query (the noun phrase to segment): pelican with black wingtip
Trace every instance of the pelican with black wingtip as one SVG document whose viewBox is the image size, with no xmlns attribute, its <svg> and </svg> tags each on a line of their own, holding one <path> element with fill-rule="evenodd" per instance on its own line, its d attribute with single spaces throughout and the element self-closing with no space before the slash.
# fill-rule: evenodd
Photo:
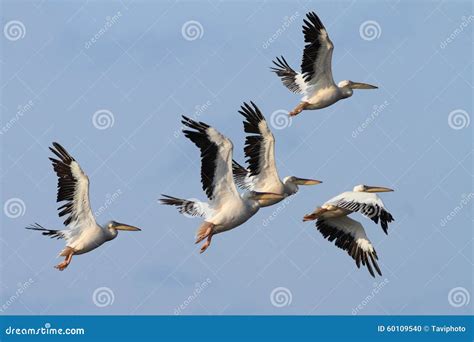
<svg viewBox="0 0 474 342">
<path fill-rule="evenodd" d="M 252 102 L 250 104 L 244 103 L 239 112 L 245 119 L 244 124 L 244 129 L 247 134 L 244 150 L 248 165 L 247 169 L 234 160 L 233 165 L 234 178 L 238 186 L 244 189 L 261 192 L 269 192 L 283 195 L 283 198 L 296 194 L 302 185 L 314 185 L 322 183 L 320 180 L 301 178 L 294 176 L 290 176 L 280 179 L 276 165 L 275 156 L 275 139 L 263 115 L 257 106 Z M 283 199 L 273 199 L 261 203 L 262 207 L 269 206 L 281 201 Z"/>
<path fill-rule="evenodd" d="M 297 115 L 304 110 L 312 110 L 325 108 L 335 103 L 340 100 L 353 96 L 353 89 L 377 89 L 377 86 L 365 83 L 344 80 L 336 84 L 333 78 L 332 71 L 332 58 L 334 46 L 328 35 L 327 31 L 319 18 L 314 12 L 308 12 L 304 21 L 303 29 L 304 39 L 306 44 L 304 48 L 301 66 L 301 71 L 299 73 L 292 69 L 283 56 L 277 58 L 273 62 L 275 66 L 270 69 L 281 78 L 284 85 L 291 91 L 295 93 L 301 93 L 303 97 L 300 102 L 289 114 L 293 116 Z"/>
<path fill-rule="evenodd" d="M 87 176 L 83 171 L 78 163 L 60 144 L 53 142 L 53 147 L 50 148 L 57 158 L 49 158 L 52 162 L 53 168 L 57 175 L 58 181 L 57 202 L 67 202 L 58 208 L 60 217 L 67 216 L 64 224 L 68 229 L 56 230 L 46 228 L 37 223 L 31 225 L 25 228 L 42 232 L 43 235 L 53 238 L 62 239 L 66 240 L 66 247 L 60 252 L 59 256 L 66 257 L 64 261 L 54 267 L 61 271 L 67 268 L 72 259 L 73 255 L 79 255 L 92 251 L 106 242 L 112 240 L 117 237 L 119 231 L 141 231 L 136 227 L 114 221 L 111 221 L 102 227 L 97 223 L 90 207 L 89 194 L 89 180 Z"/>
<path fill-rule="evenodd" d="M 234 181 L 232 171 L 232 159 L 233 145 L 231 141 L 214 128 L 202 122 L 197 122 L 184 116 L 182 122 L 187 128 L 182 132 L 201 150 L 201 179 L 202 187 L 210 202 L 203 202 L 195 200 L 187 200 L 165 195 L 160 200 L 160 204 L 176 206 L 180 213 L 202 217 L 204 221 L 199 228 L 196 237 L 196 244 L 206 239 L 200 250 L 202 254 L 210 245 L 213 236 L 240 226 L 257 213 L 263 202 L 282 199 L 283 195 L 266 192 L 247 191 L 240 196 Z"/>
<path fill-rule="evenodd" d="M 334 241 L 336 246 L 346 251 L 356 262 L 358 269 L 361 263 L 366 266 L 370 274 L 375 278 L 374 267 L 376 272 L 381 276 L 382 274 L 377 262 L 378 258 L 377 254 L 372 244 L 368 238 L 361 223 L 348 217 L 351 213 L 358 212 L 374 221 L 376 224 L 380 222 L 381 227 L 385 234 L 388 234 L 388 223 L 394 221 L 393 217 L 386 209 L 384 204 L 380 198 L 376 193 L 394 191 L 389 188 L 377 186 L 358 185 L 351 191 L 346 192 L 334 197 L 316 209 L 310 214 L 304 216 L 303 221 L 316 220 L 316 227 L 322 234 L 327 239 L 331 242 Z"/>
</svg>

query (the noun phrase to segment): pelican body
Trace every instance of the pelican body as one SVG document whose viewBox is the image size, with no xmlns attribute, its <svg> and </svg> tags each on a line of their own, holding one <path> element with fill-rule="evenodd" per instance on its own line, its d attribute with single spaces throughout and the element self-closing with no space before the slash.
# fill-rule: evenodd
<svg viewBox="0 0 474 342">
<path fill-rule="evenodd" d="M 215 129 L 202 122 L 198 122 L 183 116 L 183 124 L 189 128 L 183 131 L 186 137 L 190 139 L 201 151 L 201 179 L 202 187 L 209 200 L 207 203 L 195 200 L 187 200 L 165 195 L 160 200 L 161 204 L 176 206 L 181 213 L 189 215 L 202 217 L 204 221 L 197 231 L 196 244 L 206 239 L 199 252 L 203 253 L 210 245 L 212 237 L 217 234 L 230 230 L 244 223 L 259 210 L 261 202 L 284 198 L 278 194 L 249 191 L 239 196 L 232 174 L 232 157 L 233 145 L 231 141 Z"/>
<path fill-rule="evenodd" d="M 334 46 L 328 35 L 327 31 L 319 18 L 314 12 L 309 12 L 304 20 L 303 31 L 305 43 L 300 74 L 291 68 L 283 56 L 277 58 L 273 62 L 275 66 L 270 69 L 281 78 L 284 85 L 292 92 L 302 94 L 303 96 L 299 104 L 290 112 L 290 116 L 294 116 L 300 113 L 304 110 L 313 110 L 325 108 L 341 100 L 353 96 L 353 89 L 376 89 L 377 87 L 366 83 L 354 82 L 349 80 L 345 80 L 336 84 L 333 78 L 332 71 L 332 58 Z"/>
<path fill-rule="evenodd" d="M 293 176 L 288 176 L 281 180 L 276 167 L 275 156 L 275 139 L 263 115 L 257 106 L 251 101 L 251 106 L 245 102 L 239 112 L 244 118 L 244 131 L 248 134 L 245 141 L 244 151 L 248 165 L 247 169 L 234 160 L 233 163 L 233 169 L 234 179 L 238 186 L 244 189 L 259 192 L 267 192 L 282 195 L 281 199 L 275 198 L 261 201 L 260 207 L 270 206 L 279 202 L 284 198 L 293 195 L 298 192 L 300 185 L 314 185 L 322 183 L 320 180 L 300 178 Z"/>
<path fill-rule="evenodd" d="M 112 240 L 117 237 L 119 230 L 126 231 L 139 231 L 139 228 L 114 221 L 111 221 L 103 227 L 97 224 L 90 207 L 89 194 L 89 180 L 75 159 L 59 144 L 55 142 L 50 149 L 59 159 L 49 158 L 52 162 L 54 170 L 58 177 L 58 185 L 57 202 L 67 202 L 58 208 L 60 217 L 67 216 L 64 225 L 68 228 L 63 230 L 54 230 L 45 228 L 37 223 L 31 225 L 25 228 L 32 230 L 40 231 L 44 235 L 53 238 L 62 239 L 66 239 L 66 247 L 60 252 L 59 256 L 64 256 L 65 260 L 56 266 L 58 270 L 63 271 L 70 264 L 73 255 L 79 255 L 92 251 L 106 242 Z"/>
<path fill-rule="evenodd" d="M 345 192 L 329 200 L 310 214 L 304 216 L 303 221 L 316 220 L 316 227 L 322 233 L 323 237 L 331 241 L 335 241 L 336 246 L 346 251 L 356 262 L 357 267 L 360 268 L 360 264 L 366 266 L 370 274 L 375 277 L 374 269 L 380 276 L 382 274 L 377 262 L 378 258 L 377 254 L 372 244 L 368 238 L 363 227 L 359 222 L 348 217 L 351 213 L 358 212 L 374 221 L 376 224 L 380 222 L 381 227 L 386 234 L 388 233 L 388 224 L 394 220 L 392 216 L 386 209 L 381 199 L 377 196 L 376 192 L 389 192 L 394 190 L 385 187 L 361 185 L 356 185 L 352 191 Z"/>
</svg>

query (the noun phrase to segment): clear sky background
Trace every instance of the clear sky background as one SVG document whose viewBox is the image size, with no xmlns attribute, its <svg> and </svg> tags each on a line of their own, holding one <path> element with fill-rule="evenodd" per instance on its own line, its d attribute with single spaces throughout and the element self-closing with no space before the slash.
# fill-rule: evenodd
<svg viewBox="0 0 474 342">
<path fill-rule="evenodd" d="M 1 205 L 0 269 L 2 314 L 178 314 L 471 314 L 473 270 L 472 215 L 472 75 L 473 13 L 471 1 L 395 1 L 171 2 L 125 1 L 2 1 L 1 12 Z M 215 237 L 210 249 L 201 256 L 193 238 L 201 220 L 181 216 L 175 209 L 157 204 L 161 193 L 183 197 L 205 199 L 199 180 L 199 151 L 180 134 L 180 115 L 194 116 L 220 130 L 234 141 L 236 159 L 242 161 L 244 134 L 238 106 L 253 99 L 273 125 L 280 176 L 293 175 L 324 180 L 323 184 L 303 189 L 286 203 L 263 209 L 243 226 Z M 35 221 L 52 228 L 62 228 L 55 201 L 57 180 L 50 164 L 48 147 L 53 140 L 64 144 L 89 176 L 91 203 L 101 224 L 113 219 L 142 227 L 143 232 L 120 233 L 117 239 L 88 254 L 78 256 L 64 273 L 53 269 L 64 241 L 51 240 L 23 227 Z M 379 85 L 379 90 L 356 92 L 353 97 L 322 110 L 305 112 L 288 123 L 282 112 L 292 109 L 299 101 L 269 69 L 273 57 L 283 54 L 294 68 L 299 68 L 303 44 L 301 23 L 307 11 L 315 11 L 323 21 L 335 46 L 333 65 L 335 82 L 347 79 Z M 381 195 L 395 218 L 386 237 L 380 227 L 356 213 L 353 217 L 362 222 L 378 253 L 383 276 L 373 279 L 365 269 L 358 270 L 350 256 L 323 239 L 312 223 L 301 223 L 301 217 L 328 199 L 360 183 L 392 187 L 397 191 Z M 189 21 L 197 21 L 197 35 L 182 28 Z"/>
</svg>

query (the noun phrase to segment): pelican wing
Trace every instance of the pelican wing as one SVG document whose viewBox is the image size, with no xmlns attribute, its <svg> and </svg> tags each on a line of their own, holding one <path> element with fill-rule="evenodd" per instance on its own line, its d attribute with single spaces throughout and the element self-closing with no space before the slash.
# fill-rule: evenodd
<svg viewBox="0 0 474 342">
<path fill-rule="evenodd" d="M 359 192 L 345 192 L 329 200 L 325 205 L 332 205 L 354 212 L 358 212 L 369 218 L 377 224 L 380 219 L 380 224 L 384 232 L 388 235 L 388 223 L 394 221 L 393 217 L 385 208 L 383 201 L 375 193 Z"/>
<path fill-rule="evenodd" d="M 324 88 L 334 84 L 332 73 L 332 56 L 334 47 L 323 24 L 317 15 L 313 12 L 308 12 L 304 21 L 303 30 L 305 42 L 306 43 L 303 54 L 301 68 L 304 81 L 310 87 L 315 86 L 318 88 Z"/>
<path fill-rule="evenodd" d="M 75 160 L 60 144 L 53 142 L 53 147 L 49 148 L 59 159 L 49 158 L 51 161 L 58 178 L 57 202 L 67 202 L 58 208 L 60 217 L 66 216 L 64 223 L 69 229 L 64 232 L 66 239 L 70 239 L 86 229 L 97 229 L 97 225 L 90 207 L 89 196 L 89 180 L 79 165 Z"/>
<path fill-rule="evenodd" d="M 38 223 L 34 223 L 34 224 L 27 226 L 26 229 L 38 231 L 41 231 L 43 236 L 49 236 L 50 238 L 63 239 L 67 236 L 64 231 L 60 230 L 54 230 L 45 228 Z"/>
<path fill-rule="evenodd" d="M 195 200 L 191 200 L 182 199 L 171 196 L 166 195 L 162 194 L 163 198 L 159 200 L 161 204 L 168 205 L 176 206 L 180 213 L 192 216 L 197 216 L 205 218 L 211 216 L 211 210 L 208 204 L 206 203 Z"/>
<path fill-rule="evenodd" d="M 201 179 L 202 187 L 210 201 L 213 207 L 222 205 L 228 200 L 232 200 L 240 197 L 234 182 L 232 172 L 232 156 L 233 146 L 231 141 L 212 127 L 202 122 L 197 122 L 184 116 L 182 122 L 186 126 L 191 130 L 183 130 L 184 135 L 191 140 L 201 151 Z"/>
<path fill-rule="evenodd" d="M 246 178 L 246 182 L 252 184 L 252 189 L 258 191 L 264 191 L 265 184 L 281 183 L 276 167 L 274 153 L 275 140 L 273 135 L 269 128 L 265 119 L 256 105 L 251 101 L 251 106 L 246 103 L 242 106 L 239 112 L 245 118 L 244 125 L 244 132 L 249 133 L 246 137 L 244 150 L 248 167 Z M 242 170 L 236 174 L 234 171 L 234 176 L 239 184 L 243 174 Z"/>
<path fill-rule="evenodd" d="M 237 186 L 242 189 L 247 190 L 252 190 L 253 186 L 251 179 L 249 175 L 249 170 L 244 167 L 234 160 L 233 161 L 233 172 L 234 180 Z"/>
<path fill-rule="evenodd" d="M 316 227 L 326 239 L 331 242 L 334 241 L 336 246 L 346 251 L 355 261 L 358 268 L 360 268 L 360 264 L 366 266 L 370 274 L 375 278 L 374 268 L 379 275 L 382 275 L 377 262 L 378 259 L 376 251 L 368 238 L 362 225 L 358 222 L 346 216 L 340 216 L 342 217 L 330 218 L 321 218 L 316 221 Z"/>
<path fill-rule="evenodd" d="M 281 56 L 272 61 L 275 66 L 269 69 L 274 72 L 280 77 L 284 85 L 291 91 L 295 93 L 306 93 L 307 85 L 304 79 L 302 74 L 297 72 L 291 68 L 283 56 Z"/>
</svg>

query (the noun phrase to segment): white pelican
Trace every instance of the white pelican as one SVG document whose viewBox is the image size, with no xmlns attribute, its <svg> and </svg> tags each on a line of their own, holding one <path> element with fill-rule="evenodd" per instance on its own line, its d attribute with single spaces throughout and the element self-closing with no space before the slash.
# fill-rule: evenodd
<svg viewBox="0 0 474 342">
<path fill-rule="evenodd" d="M 260 192 L 269 192 L 283 195 L 283 198 L 295 194 L 298 190 L 298 185 L 313 185 L 322 183 L 318 180 L 300 178 L 293 176 L 288 176 L 281 180 L 278 174 L 275 162 L 275 139 L 267 124 L 266 120 L 257 106 L 251 101 L 252 107 L 245 102 L 239 113 L 245 118 L 244 125 L 245 132 L 249 133 L 246 137 L 244 150 L 248 165 L 247 169 L 235 161 L 233 161 L 233 167 L 234 179 L 238 186 L 244 189 Z M 272 199 L 267 201 L 261 201 L 261 207 L 273 205 L 283 199 Z"/>
<path fill-rule="evenodd" d="M 280 199 L 284 196 L 278 194 L 257 192 L 253 191 L 247 192 L 240 196 L 235 185 L 232 174 L 232 157 L 233 145 L 231 141 L 215 129 L 202 122 L 197 122 L 183 116 L 183 124 L 191 129 L 182 131 L 201 151 L 201 181 L 203 189 L 209 199 L 209 203 L 187 200 L 165 195 L 160 200 L 161 204 L 178 206 L 179 212 L 194 216 L 200 216 L 205 219 L 197 231 L 196 244 L 208 238 L 201 248 L 200 253 L 204 252 L 210 245 L 213 235 L 232 229 L 244 223 L 260 209 L 260 201 L 265 201 L 273 199 Z"/>
<path fill-rule="evenodd" d="M 380 192 L 388 192 L 394 190 L 388 188 L 375 186 L 359 185 L 354 187 L 353 191 L 345 192 L 329 200 L 320 207 L 316 208 L 313 213 L 304 216 L 303 221 L 316 220 L 316 227 L 322 234 L 326 238 L 330 241 L 335 241 L 336 246 L 346 251 L 356 262 L 357 267 L 360 268 L 360 264 L 365 265 L 372 276 L 375 277 L 372 265 L 380 276 L 382 274 L 376 260 L 378 260 L 377 254 L 373 246 L 367 236 L 363 227 L 359 222 L 346 216 L 357 211 L 377 223 L 379 220 L 383 230 L 387 235 L 388 224 L 394 220 L 392 216 L 386 209 L 382 201 L 375 193 Z"/>
<path fill-rule="evenodd" d="M 332 56 L 334 47 L 323 24 L 314 12 L 309 12 L 304 20 L 303 31 L 306 44 L 303 53 L 300 73 L 298 73 L 290 67 L 283 56 L 272 62 L 277 66 L 270 69 L 281 78 L 283 83 L 290 91 L 303 94 L 301 101 L 294 110 L 289 113 L 292 117 L 304 110 L 311 110 L 324 108 L 329 106 L 342 99 L 350 97 L 353 93 L 353 89 L 377 89 L 377 87 L 366 83 L 353 82 L 348 80 L 341 81 L 336 85 L 333 79 L 332 72 Z"/>
<path fill-rule="evenodd" d="M 47 229 L 36 223 L 25 228 L 34 230 L 41 231 L 43 235 L 66 240 L 66 247 L 60 252 L 59 256 L 64 256 L 65 260 L 56 266 L 58 270 L 63 271 L 70 263 L 73 255 L 77 255 L 86 253 L 100 246 L 104 243 L 113 239 L 117 236 L 118 230 L 129 231 L 139 231 L 140 229 L 136 227 L 112 221 L 103 227 L 97 224 L 90 207 L 89 196 L 89 179 L 75 160 L 60 144 L 53 142 L 54 148 L 49 149 L 60 159 L 49 158 L 52 162 L 54 170 L 58 177 L 58 183 L 57 202 L 65 201 L 66 203 L 58 208 L 60 217 L 68 215 L 63 224 L 69 229 L 61 230 L 57 230 Z"/>
</svg>

